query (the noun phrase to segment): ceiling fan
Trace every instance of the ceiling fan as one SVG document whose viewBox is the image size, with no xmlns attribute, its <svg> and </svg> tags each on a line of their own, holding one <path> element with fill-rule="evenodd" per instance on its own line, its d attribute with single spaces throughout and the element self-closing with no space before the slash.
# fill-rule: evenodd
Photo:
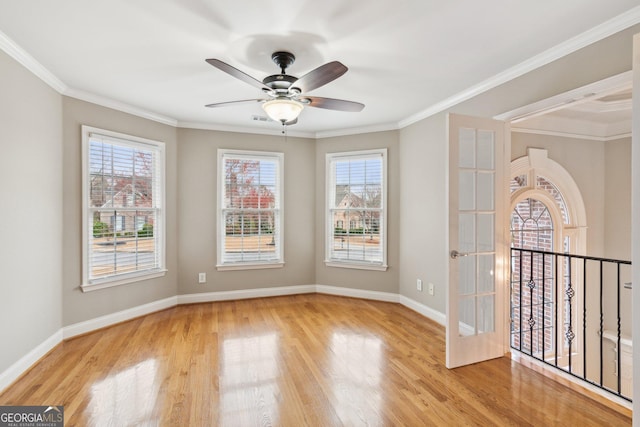
<svg viewBox="0 0 640 427">
<path fill-rule="evenodd" d="M 205 59 L 209 64 L 234 77 L 262 90 L 268 98 L 262 99 L 251 99 L 216 103 L 205 105 L 212 108 L 250 103 L 261 103 L 262 107 L 270 118 L 285 125 L 291 125 L 297 123 L 298 116 L 305 106 L 334 110 L 352 112 L 359 112 L 364 108 L 364 104 L 356 102 L 330 98 L 308 96 L 306 93 L 325 85 L 343 75 L 349 68 L 337 61 L 330 62 L 319 67 L 299 78 L 286 74 L 286 69 L 295 62 L 295 57 L 291 52 L 279 51 L 272 54 L 272 60 L 281 69 L 281 73 L 268 76 L 261 81 L 256 79 L 224 62 L 217 59 Z"/>
</svg>

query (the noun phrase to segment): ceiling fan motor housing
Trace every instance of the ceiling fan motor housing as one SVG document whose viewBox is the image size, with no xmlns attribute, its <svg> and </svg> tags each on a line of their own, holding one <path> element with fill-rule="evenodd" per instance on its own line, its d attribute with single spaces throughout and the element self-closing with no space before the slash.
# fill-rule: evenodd
<svg viewBox="0 0 640 427">
<path fill-rule="evenodd" d="M 263 84 L 274 90 L 281 89 L 288 89 L 292 84 L 298 80 L 296 77 L 290 75 L 284 74 L 277 74 L 266 77 L 263 81 Z"/>
<path fill-rule="evenodd" d="M 272 54 L 272 59 L 275 64 L 280 68 L 283 74 L 285 74 L 286 69 L 295 62 L 295 55 L 289 52 L 283 51 L 277 51 Z"/>
<path fill-rule="evenodd" d="M 281 70 L 281 74 L 271 75 L 263 79 L 263 84 L 274 90 L 283 92 L 289 89 L 294 82 L 298 80 L 296 77 L 286 74 L 286 69 L 295 62 L 295 57 L 292 53 L 284 51 L 277 51 L 272 54 L 272 60 Z"/>
</svg>

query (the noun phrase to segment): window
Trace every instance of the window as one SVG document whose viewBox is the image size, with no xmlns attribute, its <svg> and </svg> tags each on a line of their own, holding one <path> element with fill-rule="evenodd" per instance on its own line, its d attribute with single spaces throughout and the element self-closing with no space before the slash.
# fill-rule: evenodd
<svg viewBox="0 0 640 427">
<path fill-rule="evenodd" d="M 83 126 L 83 255 L 83 290 L 92 290 L 164 275 L 164 174 L 165 164 L 163 143 L 148 140 L 99 129 Z"/>
<path fill-rule="evenodd" d="M 572 267 L 568 259 L 548 258 L 543 265 L 543 255 L 528 254 L 521 260 L 519 255 L 512 256 L 511 267 L 512 287 L 510 309 L 514 321 L 511 326 L 511 347 L 542 357 L 554 357 L 560 365 L 567 365 L 570 356 L 579 361 L 581 344 L 584 340 L 582 323 L 583 297 L 578 287 L 572 286 L 583 281 L 581 269 Z M 556 252 L 581 254 L 586 252 L 586 216 L 583 199 L 575 181 L 562 166 L 549 158 L 546 150 L 527 148 L 527 155 L 511 161 L 511 247 Z M 525 279 L 527 284 L 525 292 L 514 291 L 514 283 L 519 280 L 521 270 L 532 276 Z M 571 340 L 567 339 L 570 324 L 575 334 Z"/>
<path fill-rule="evenodd" d="M 120 231 L 124 231 L 125 217 L 124 215 L 120 215 L 114 216 L 116 215 L 112 216 L 111 217 L 111 224 L 113 231 L 120 232 Z"/>
<path fill-rule="evenodd" d="M 387 270 L 386 249 L 386 201 L 387 149 L 365 151 L 327 154 L 327 235 L 325 264 L 330 266 L 379 270 Z"/>
<path fill-rule="evenodd" d="M 282 267 L 284 262 L 282 246 L 283 232 L 282 192 L 283 178 L 283 153 L 253 152 L 233 150 L 218 150 L 219 187 L 218 216 L 218 261 L 217 266 L 219 270 Z"/>
</svg>

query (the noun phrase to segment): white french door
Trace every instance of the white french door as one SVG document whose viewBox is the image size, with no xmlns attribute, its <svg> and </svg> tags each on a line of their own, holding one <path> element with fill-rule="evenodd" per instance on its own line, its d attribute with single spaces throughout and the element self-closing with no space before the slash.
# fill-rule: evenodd
<svg viewBox="0 0 640 427">
<path fill-rule="evenodd" d="M 506 234 L 506 213 L 505 196 L 508 192 L 505 178 L 508 165 L 507 125 L 501 121 L 450 114 L 448 118 L 449 164 L 449 279 L 447 309 L 446 342 L 446 366 L 452 368 L 503 356 L 506 348 L 505 319 L 506 292 L 508 284 L 508 258 Z"/>
</svg>

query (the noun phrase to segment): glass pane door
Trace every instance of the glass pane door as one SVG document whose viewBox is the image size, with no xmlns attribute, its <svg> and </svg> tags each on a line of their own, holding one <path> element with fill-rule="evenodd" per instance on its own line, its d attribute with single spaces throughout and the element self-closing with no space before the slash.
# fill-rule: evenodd
<svg viewBox="0 0 640 427">
<path fill-rule="evenodd" d="M 450 249 L 447 318 L 447 366 L 450 368 L 502 356 L 507 348 L 508 338 L 502 335 L 505 328 L 504 307 L 508 302 L 503 300 L 507 284 L 504 270 L 506 250 L 505 209 L 504 202 L 508 193 L 508 183 L 504 180 L 506 165 L 505 123 L 493 120 L 455 115 L 451 114 L 449 120 L 449 241 Z"/>
<path fill-rule="evenodd" d="M 459 314 L 458 333 L 462 336 L 475 335 L 495 331 L 495 290 L 494 261 L 495 199 L 494 195 L 495 179 L 495 135 L 493 131 L 481 130 L 470 128 L 461 128 L 458 137 L 459 198 L 458 219 L 459 228 L 457 248 L 462 255 L 459 264 Z"/>
</svg>

